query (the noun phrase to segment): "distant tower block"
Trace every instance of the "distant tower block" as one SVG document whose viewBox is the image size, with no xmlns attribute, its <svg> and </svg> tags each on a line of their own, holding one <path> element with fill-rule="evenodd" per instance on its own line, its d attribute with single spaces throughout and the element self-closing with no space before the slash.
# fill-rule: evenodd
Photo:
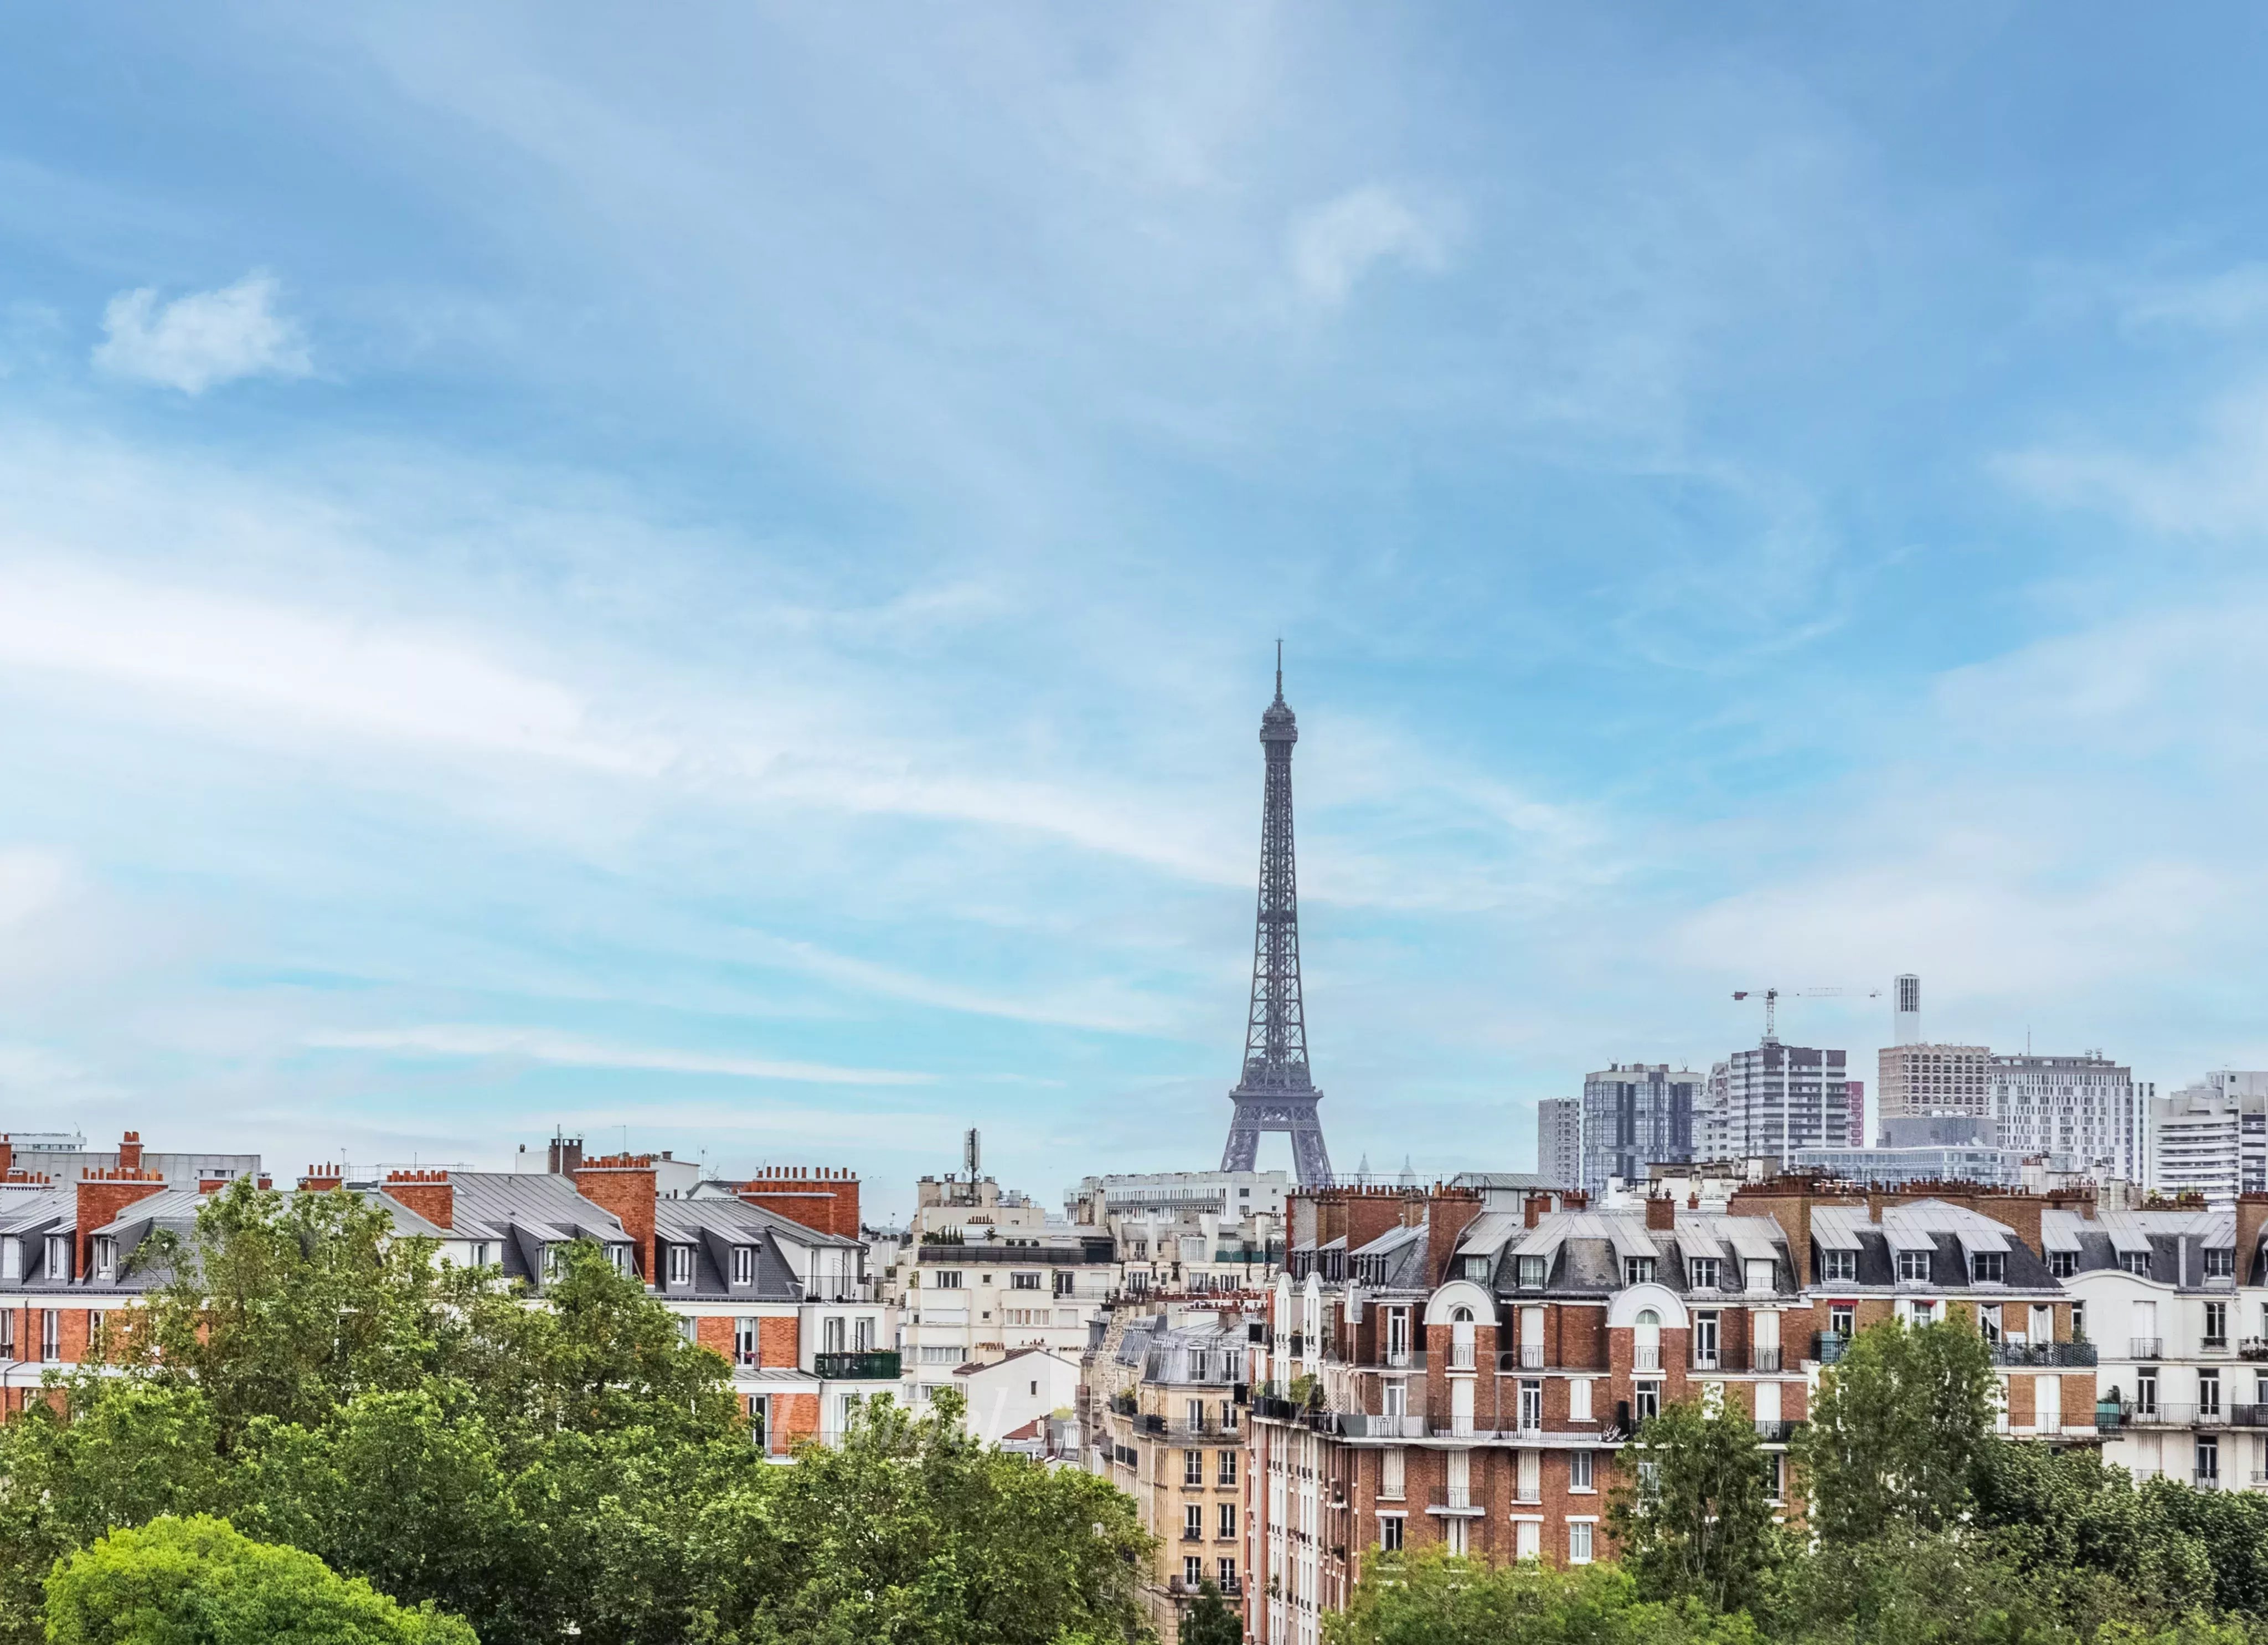
<svg viewBox="0 0 2268 1645">
<path fill-rule="evenodd" d="M 1895 980 L 1895 1043 L 1899 1045 L 1919 1044 L 1921 1040 L 1918 977 L 1914 974 L 1901 974 Z"/>
<path fill-rule="evenodd" d="M 1312 1085 L 1305 1035 L 1300 959 L 1291 761 L 1298 734 L 1295 718 L 1284 698 L 1279 642 L 1276 696 L 1263 715 L 1260 734 L 1265 764 L 1263 831 L 1253 980 L 1242 1074 L 1230 1097 L 1235 1105 L 1220 1169 L 1227 1173 L 1254 1170 L 1260 1135 L 1264 1132 L 1286 1132 L 1292 1140 L 1296 1178 L 1302 1188 L 1330 1186 L 1334 1179 L 1316 1109 L 1322 1094 Z"/>
</svg>

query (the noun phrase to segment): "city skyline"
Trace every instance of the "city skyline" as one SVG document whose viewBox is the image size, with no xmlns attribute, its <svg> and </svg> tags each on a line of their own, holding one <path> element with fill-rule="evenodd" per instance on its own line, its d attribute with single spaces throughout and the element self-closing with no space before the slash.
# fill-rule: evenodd
<svg viewBox="0 0 2268 1645">
<path fill-rule="evenodd" d="M 2216 1068 L 2268 1068 L 2250 924 L 2268 895 L 2247 835 L 2268 710 L 2247 665 L 2268 595 L 2257 457 L 2268 387 L 2268 239 L 2256 227 L 2257 74 L 2212 11 L 2026 30 L 1950 8 L 1890 21 L 1635 9 L 1613 16 L 1330 10 L 673 14 L 637 29 L 574 8 L 351 17 L 255 7 L 221 18 L 27 18 L 0 80 L 0 1128 L 157 1134 L 286 1160 L 500 1162 L 556 1127 L 757 1164 L 842 1163 L 881 1187 L 951 1168 L 972 1125 L 998 1177 L 1047 1201 L 1086 1171 L 1211 1165 L 1250 992 L 1254 707 L 1282 634 L 1299 698 L 1303 979 L 1336 1162 L 1409 1160 L 1420 1177 L 1531 1163 L 1536 1104 L 1613 1061 L 1706 1066 L 1758 1037 L 1751 991 L 1929 981 L 1933 1040 L 2110 1054 L 2169 1094 Z M 1847 1051 L 1871 1084 L 1889 1000 L 1786 1000 L 1782 1037 Z"/>
</svg>

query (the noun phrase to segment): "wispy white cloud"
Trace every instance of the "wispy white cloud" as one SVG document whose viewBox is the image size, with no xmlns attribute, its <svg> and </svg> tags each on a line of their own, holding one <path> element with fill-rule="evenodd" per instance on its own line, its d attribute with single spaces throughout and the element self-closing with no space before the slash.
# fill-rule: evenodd
<svg viewBox="0 0 2268 1645">
<path fill-rule="evenodd" d="M 313 367 L 300 327 L 276 310 L 281 287 L 272 275 L 257 270 L 229 286 L 183 296 L 161 305 L 155 288 L 141 288 L 120 293 L 110 300 L 103 319 L 105 339 L 93 351 L 94 365 L 111 374 L 157 383 L 195 395 L 218 385 L 249 377 L 305 378 Z"/>
<path fill-rule="evenodd" d="M 365 1051 L 414 1057 L 518 1059 L 565 1066 L 652 1072 L 785 1082 L 855 1086 L 906 1086 L 934 1083 L 932 1073 L 712 1054 L 672 1048 L 615 1044 L 544 1029 L 492 1026 L 437 1024 L 381 1029 L 320 1029 L 306 1035 L 303 1044 L 316 1049 Z"/>
<path fill-rule="evenodd" d="M 2216 332 L 2242 329 L 2268 319 L 2268 264 L 2248 262 L 2196 279 L 2146 284 L 2127 299 L 2124 313 L 2130 321 L 2141 325 L 2191 328 Z"/>
<path fill-rule="evenodd" d="M 1407 191 L 1380 184 L 1358 187 L 1297 217 L 1290 230 L 1288 255 L 1293 277 L 1308 298 L 1329 307 L 1344 304 L 1357 284 L 1379 264 L 1391 260 L 1419 272 L 1436 273 L 1446 265 L 1454 232 L 1455 216 L 1441 204 L 1421 202 Z"/>
<path fill-rule="evenodd" d="M 2268 381 L 2228 393 L 2208 408 L 2189 447 L 2151 454 L 2105 443 L 2073 442 L 2022 449 L 1998 457 L 1992 466 L 2006 482 L 2050 505 L 2102 509 L 2150 530 L 2205 536 L 2247 535 L 2268 530 Z"/>
</svg>

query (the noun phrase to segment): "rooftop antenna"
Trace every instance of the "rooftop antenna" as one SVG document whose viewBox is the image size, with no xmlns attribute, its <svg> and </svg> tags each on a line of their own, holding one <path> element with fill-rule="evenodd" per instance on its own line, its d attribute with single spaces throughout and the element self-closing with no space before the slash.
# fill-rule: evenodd
<svg viewBox="0 0 2268 1645">
<path fill-rule="evenodd" d="M 979 1176 L 981 1157 L 980 1133 L 976 1127 L 969 1127 L 964 1134 L 964 1164 L 969 1180 L 974 1183 Z"/>
<path fill-rule="evenodd" d="M 1276 688 L 1276 700 L 1279 702 L 1283 701 L 1282 682 L 1282 642 L 1280 636 L 1277 640 Z"/>
</svg>

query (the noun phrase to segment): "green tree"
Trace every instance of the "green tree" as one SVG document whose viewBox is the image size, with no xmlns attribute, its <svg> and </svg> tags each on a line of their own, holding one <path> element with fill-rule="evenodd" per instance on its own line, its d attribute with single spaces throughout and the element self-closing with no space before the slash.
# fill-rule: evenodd
<svg viewBox="0 0 2268 1645">
<path fill-rule="evenodd" d="M 1949 1320 L 1915 1329 L 1887 1321 L 1857 1333 L 1837 1364 L 1822 1372 L 1807 1426 L 1799 1434 L 1796 1448 L 1811 1529 L 1830 1543 L 1867 1541 L 1889 1528 L 1938 1529 L 1955 1522 L 1970 1503 L 1975 1474 L 1993 1436 L 1999 1387 L 1986 1345 L 1964 1321 Z"/>
<path fill-rule="evenodd" d="M 111 1533 L 58 1564 L 45 1583 L 48 1645 L 479 1645 L 466 1622 L 428 1607 L 404 1608 L 362 1580 L 341 1577 L 308 1553 L 247 1539 L 222 1519 L 166 1517 Z"/>
<path fill-rule="evenodd" d="M 1329 1645 L 1754 1645 L 1759 1636 L 1746 1614 L 1724 1615 L 1691 1598 L 1660 1603 L 1641 1598 L 1633 1575 L 1617 1565 L 1594 1565 L 1559 1569 L 1528 1561 L 1491 1568 L 1468 1560 L 1434 1553 L 1407 1558 L 1387 1556 L 1371 1560 L 1344 1612 L 1326 1617 L 1323 1634 Z"/>
<path fill-rule="evenodd" d="M 1244 1629 L 1241 1616 L 1226 1603 L 1218 1587 L 1210 1579 L 1201 1583 L 1199 1592 L 1179 1619 L 1178 1645 L 1243 1645 Z"/>
<path fill-rule="evenodd" d="M 959 1395 L 946 1391 L 917 1418 L 885 1398 L 864 1402 L 838 1446 L 802 1448 L 796 1463 L 709 1504 L 703 1526 L 703 1630 L 731 1645 L 1050 1645 L 1064 1634 L 1116 1641 L 1145 1636 L 1136 1575 L 1152 1542 L 1138 1526 L 1132 1501 L 1101 1479 L 983 1446 L 965 1433 Z"/>
<path fill-rule="evenodd" d="M 1640 1593 L 1651 1600 L 1691 1596 L 1720 1611 L 1740 1611 L 1755 1601 L 1764 1575 L 1779 1558 L 1781 1537 L 1771 1507 L 1771 1465 L 1749 1415 L 1736 1408 L 1709 1413 L 1692 1403 L 1670 1404 L 1641 1427 L 1634 1445 L 1623 1451 L 1623 1465 L 1638 1476 L 1618 1489 L 1610 1504 L 1609 1521 Z"/>
</svg>

